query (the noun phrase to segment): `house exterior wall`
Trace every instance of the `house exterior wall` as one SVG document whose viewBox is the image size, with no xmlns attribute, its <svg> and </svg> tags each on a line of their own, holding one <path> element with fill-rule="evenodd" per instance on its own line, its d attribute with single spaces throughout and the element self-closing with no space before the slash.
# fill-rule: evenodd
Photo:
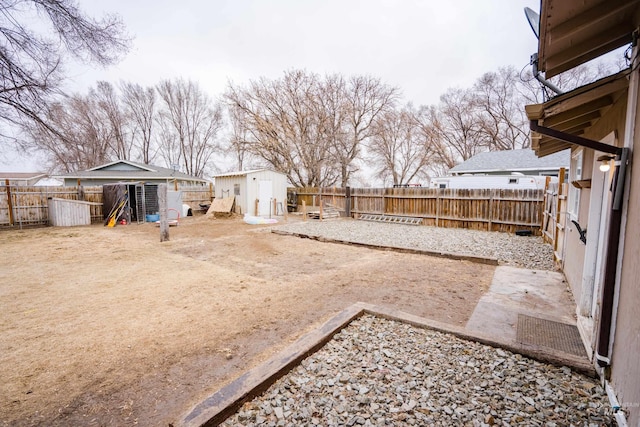
<svg viewBox="0 0 640 427">
<path fill-rule="evenodd" d="M 459 175 L 466 173 L 484 173 L 487 175 L 507 175 L 513 172 L 520 173 L 525 175 L 544 176 L 559 176 L 559 168 L 547 168 L 545 169 L 513 169 L 498 171 L 491 171 L 485 172 L 481 171 L 475 172 L 471 172 L 455 173 Z"/>
<path fill-rule="evenodd" d="M 611 369 L 610 380 L 620 404 L 626 413 L 629 425 L 640 426 L 640 364 L 639 360 L 640 350 L 640 317 L 637 310 L 640 305 L 640 240 L 638 236 L 640 226 L 640 109 L 638 109 L 635 116 L 629 119 L 634 121 L 633 126 L 632 141 L 625 144 L 632 147 L 630 167 L 630 177 L 627 190 L 629 195 L 625 221 L 623 212 L 623 231 L 625 235 L 621 250 L 621 255 L 619 275 L 618 302 L 617 310 L 614 314 L 616 325 L 613 335 L 613 349 L 611 357 Z M 631 95 L 630 103 L 640 103 L 640 95 L 637 91 Z M 638 79 L 638 75 L 633 78 Z"/>
<path fill-rule="evenodd" d="M 576 301 L 580 300 L 582 288 L 582 280 L 585 258 L 585 246 L 580 240 L 576 227 L 570 222 L 572 218 L 568 218 L 567 225 L 567 232 L 565 232 L 564 261 L 563 270 Z M 600 141 L 614 130 L 618 136 L 619 142 L 624 134 L 626 107 L 626 97 L 622 96 L 585 134 L 584 138 Z M 591 189 L 581 189 L 579 211 L 577 221 L 584 229 L 588 223 Z M 582 179 L 589 179 L 593 177 L 594 150 L 575 147 L 571 149 L 573 154 L 576 150 L 583 149 Z M 597 169 L 594 173 L 602 173 Z M 587 239 L 589 234 L 587 229 Z"/>
</svg>

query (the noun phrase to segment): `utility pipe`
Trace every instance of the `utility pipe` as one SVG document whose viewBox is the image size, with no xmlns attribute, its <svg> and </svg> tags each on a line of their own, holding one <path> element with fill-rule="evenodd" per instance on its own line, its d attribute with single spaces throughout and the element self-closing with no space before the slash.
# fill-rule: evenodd
<svg viewBox="0 0 640 427">
<path fill-rule="evenodd" d="M 540 71 L 538 69 L 538 54 L 534 53 L 531 57 L 530 61 L 530 65 L 532 65 L 532 72 L 534 77 L 542 84 L 550 89 L 558 95 L 565 93 L 552 83 L 545 79 L 540 75 Z"/>
</svg>

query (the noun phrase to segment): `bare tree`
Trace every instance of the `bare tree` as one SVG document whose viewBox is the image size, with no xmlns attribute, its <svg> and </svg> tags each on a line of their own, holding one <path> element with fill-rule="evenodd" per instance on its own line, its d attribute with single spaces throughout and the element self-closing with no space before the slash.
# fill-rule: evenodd
<svg viewBox="0 0 640 427">
<path fill-rule="evenodd" d="M 96 83 L 97 89 L 90 91 L 90 96 L 95 99 L 95 103 L 101 111 L 103 117 L 103 121 L 110 126 L 111 132 L 108 142 L 113 156 L 117 159 L 126 160 L 131 160 L 132 155 L 134 132 L 132 128 L 132 124 L 129 120 L 125 112 L 119 96 L 111 83 L 104 81 L 100 81 Z"/>
<path fill-rule="evenodd" d="M 399 110 L 386 110 L 377 117 L 373 126 L 374 133 L 368 145 L 369 152 L 372 156 L 377 167 L 377 176 L 385 181 L 390 178 L 393 185 L 408 184 L 415 179 L 427 177 L 427 167 L 430 163 L 433 154 L 429 138 L 425 133 L 421 132 L 420 125 L 416 118 L 416 111 L 410 104 Z"/>
<path fill-rule="evenodd" d="M 232 154 L 235 159 L 235 168 L 238 170 L 245 170 L 249 163 L 253 165 L 261 161 L 255 158 L 251 150 L 252 133 L 248 126 L 249 122 L 246 111 L 236 105 L 227 105 L 230 129 L 229 142 L 226 151 L 227 154 Z"/>
<path fill-rule="evenodd" d="M 347 125 L 349 133 L 349 138 L 336 140 L 336 159 L 340 165 L 341 183 L 343 187 L 348 185 L 349 177 L 353 171 L 353 162 L 359 155 L 362 142 L 372 135 L 372 127 L 376 118 L 387 109 L 393 108 L 399 97 L 399 90 L 382 83 L 380 79 L 369 76 L 354 76 L 350 78 L 344 94 L 346 98 L 349 119 Z"/>
<path fill-rule="evenodd" d="M 0 119 L 8 124 L 22 125 L 25 120 L 34 121 L 41 126 L 48 127 L 43 118 L 47 113 L 50 96 L 56 92 L 63 76 L 61 68 L 65 53 L 86 62 L 92 62 L 102 65 L 112 64 L 124 53 L 128 50 L 128 40 L 123 34 L 124 29 L 120 18 L 114 15 L 109 15 L 98 21 L 83 14 L 72 0 L 26 0 L 22 1 L 4 1 L 0 6 L 0 75 L 2 79 L 2 87 L 0 91 Z M 32 29 L 27 25 L 34 22 L 34 17 L 38 17 L 41 23 L 48 25 L 48 31 L 37 31 L 37 23 Z M 3 132 L 0 136 L 6 140 L 12 137 Z"/>
<path fill-rule="evenodd" d="M 528 124 L 524 110 L 524 100 L 518 91 L 518 75 L 514 67 L 504 67 L 495 72 L 486 73 L 477 80 L 473 88 L 476 105 L 478 109 L 478 117 L 480 129 L 480 144 L 490 150 L 510 150 L 520 148 L 527 148 L 529 144 L 529 137 Z"/>
<path fill-rule="evenodd" d="M 223 124 L 221 105 L 214 103 L 200 88 L 196 82 L 178 79 L 173 81 L 167 80 L 160 83 L 157 88 L 162 104 L 159 115 L 161 122 L 161 137 L 162 151 L 166 161 L 171 165 L 176 158 L 184 168 L 184 172 L 201 178 L 209 168 L 208 162 L 219 147 L 216 138 Z M 179 149 L 179 153 L 174 152 L 175 148 Z"/>
<path fill-rule="evenodd" d="M 149 164 L 153 161 L 156 151 L 153 140 L 153 131 L 156 114 L 156 91 L 151 87 L 145 88 L 138 84 L 126 82 L 121 82 L 120 86 L 122 94 L 122 101 L 125 107 L 126 113 L 133 123 L 134 140 L 137 147 L 137 151 L 138 159 L 145 164 Z"/>
<path fill-rule="evenodd" d="M 275 80 L 261 79 L 251 82 L 246 88 L 230 84 L 225 97 L 231 112 L 241 119 L 247 136 L 244 147 L 251 153 L 265 160 L 274 168 L 287 174 L 291 182 L 301 186 L 328 186 L 336 184 L 347 185 L 350 177 L 357 169 L 355 162 L 361 155 L 361 145 L 372 133 L 372 125 L 375 118 L 394 103 L 398 95 L 397 89 L 388 87 L 375 78 L 358 76 L 347 79 L 337 74 L 322 77 L 300 70 L 286 71 L 282 79 Z"/>
<path fill-rule="evenodd" d="M 247 146 L 250 152 L 263 159 L 275 169 L 286 174 L 293 185 L 306 186 L 324 186 L 333 185 L 338 178 L 337 169 L 331 159 L 331 140 L 326 134 L 327 122 L 318 97 L 319 79 L 317 75 L 299 71 L 287 71 L 282 79 L 273 81 L 263 78 L 249 83 L 248 87 L 241 87 L 230 84 L 225 97 L 230 108 L 239 109 L 242 113 L 249 138 Z"/>
<path fill-rule="evenodd" d="M 472 90 L 457 89 L 450 89 L 441 97 L 439 106 L 421 107 L 417 116 L 422 133 L 433 141 L 432 147 L 434 151 L 436 162 L 442 166 L 436 169 L 450 169 L 458 163 L 471 157 L 484 149 L 482 145 L 482 127 L 478 115 L 478 106 Z"/>
<path fill-rule="evenodd" d="M 30 126 L 25 126 L 28 146 L 44 152 L 48 156 L 50 169 L 65 172 L 70 172 L 90 168 L 108 161 L 111 157 L 111 147 L 110 142 L 112 131 L 110 124 L 104 117 L 94 98 L 90 96 L 82 96 L 77 94 L 51 105 L 47 110 L 47 114 L 42 118 L 49 124 L 43 127 L 36 121 L 30 122 Z"/>
</svg>

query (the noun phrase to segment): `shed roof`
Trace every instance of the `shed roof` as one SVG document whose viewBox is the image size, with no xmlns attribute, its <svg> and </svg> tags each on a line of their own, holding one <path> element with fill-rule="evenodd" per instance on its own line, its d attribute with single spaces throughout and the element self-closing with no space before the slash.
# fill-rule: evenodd
<svg viewBox="0 0 640 427">
<path fill-rule="evenodd" d="M 239 171 L 223 173 L 218 175 L 215 175 L 214 178 L 231 177 L 235 177 L 246 176 L 255 173 L 264 172 L 268 172 L 277 173 L 282 175 L 286 175 L 283 173 L 264 168 L 260 169 L 259 169 L 244 171 Z"/>
<path fill-rule="evenodd" d="M 570 155 L 569 151 L 565 151 L 541 158 L 538 158 L 533 150 L 529 149 L 514 150 L 487 152 L 480 153 L 470 158 L 464 162 L 450 169 L 450 173 L 476 173 L 497 172 L 526 171 L 550 169 L 558 169 L 562 167 L 568 167 L 570 163 Z"/>
<path fill-rule="evenodd" d="M 175 179 L 208 183 L 208 180 L 183 173 L 170 169 L 153 165 L 148 165 L 126 160 L 118 160 L 86 170 L 57 176 L 57 178 L 72 179 L 98 179 L 121 180 L 132 180 L 143 181 L 152 179 L 155 180 L 171 180 Z M 118 166 L 128 166 L 129 168 L 125 170 L 119 169 Z"/>
</svg>

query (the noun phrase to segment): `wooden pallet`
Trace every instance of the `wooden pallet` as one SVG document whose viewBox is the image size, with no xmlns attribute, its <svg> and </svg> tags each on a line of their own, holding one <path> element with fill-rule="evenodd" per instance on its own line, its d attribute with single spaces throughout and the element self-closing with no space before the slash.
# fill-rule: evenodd
<svg viewBox="0 0 640 427">
<path fill-rule="evenodd" d="M 340 212 L 336 209 L 324 208 L 322 214 L 322 219 L 336 218 L 340 217 Z M 307 217 L 311 219 L 320 219 L 320 211 L 313 211 L 307 213 Z"/>
<path fill-rule="evenodd" d="M 373 214 L 364 214 L 359 216 L 359 220 L 378 222 L 391 223 L 403 224 L 412 225 L 422 225 L 422 218 L 409 217 L 399 216 L 381 215 Z"/>
</svg>

